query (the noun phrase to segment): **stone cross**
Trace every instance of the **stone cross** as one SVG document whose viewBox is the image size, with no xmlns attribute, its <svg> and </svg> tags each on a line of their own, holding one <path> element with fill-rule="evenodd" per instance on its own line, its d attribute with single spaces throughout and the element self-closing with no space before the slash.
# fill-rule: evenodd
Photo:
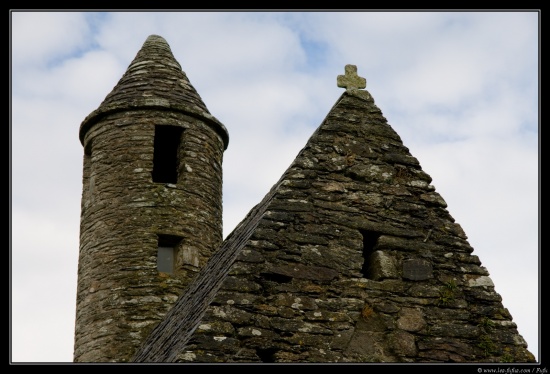
<svg viewBox="0 0 550 374">
<path fill-rule="evenodd" d="M 345 75 L 337 75 L 337 86 L 340 87 L 348 89 L 346 90 L 355 89 L 364 89 L 366 86 L 366 79 L 361 77 L 357 75 L 357 66 L 349 64 L 345 66 Z"/>
</svg>

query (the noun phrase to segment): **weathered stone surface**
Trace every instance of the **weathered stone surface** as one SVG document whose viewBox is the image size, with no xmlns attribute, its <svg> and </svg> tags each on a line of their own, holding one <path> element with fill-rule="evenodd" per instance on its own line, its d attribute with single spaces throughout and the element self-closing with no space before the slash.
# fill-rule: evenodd
<svg viewBox="0 0 550 374">
<path fill-rule="evenodd" d="M 283 266 L 271 266 L 267 268 L 266 273 L 277 274 L 295 278 L 308 279 L 322 281 L 329 281 L 337 277 L 338 273 L 332 269 L 328 268 L 313 266 L 305 266 L 301 264 L 291 264 Z"/>
<path fill-rule="evenodd" d="M 197 328 L 197 333 L 202 333 L 224 335 L 228 335 L 234 333 L 235 329 L 231 323 L 222 321 L 214 321 L 211 323 L 200 324 Z"/>
<path fill-rule="evenodd" d="M 397 270 L 395 258 L 383 251 L 375 251 L 369 258 L 369 274 L 371 279 L 376 280 L 381 280 L 389 278 L 398 278 L 399 274 Z"/>
<path fill-rule="evenodd" d="M 399 312 L 399 317 L 397 321 L 397 327 L 403 330 L 413 332 L 422 330 L 426 325 L 423 314 L 419 309 L 411 308 L 402 308 Z"/>
<path fill-rule="evenodd" d="M 400 356 L 408 356 L 412 357 L 416 356 L 417 352 L 416 344 L 414 335 L 403 331 L 398 330 L 388 335 L 388 344 L 391 348 L 395 355 Z"/>
<path fill-rule="evenodd" d="M 433 277 L 433 268 L 431 263 L 425 260 L 419 259 L 411 259 L 403 261 L 403 276 L 405 279 L 416 280 L 416 281 L 429 279 Z"/>
<path fill-rule="evenodd" d="M 228 276 L 222 287 L 223 290 L 227 291 L 250 292 L 258 291 L 262 287 L 258 284 L 250 281 L 246 279 L 242 279 L 241 277 L 233 276 Z"/>
<path fill-rule="evenodd" d="M 392 236 L 388 235 L 381 235 L 377 242 L 376 248 L 380 250 L 396 250 L 403 251 L 420 252 L 425 251 L 430 252 L 439 252 L 442 248 L 431 243 L 427 243 L 422 240 L 414 240 L 408 239 L 401 237 Z M 427 230 L 424 239 L 428 236 L 429 230 Z"/>
</svg>

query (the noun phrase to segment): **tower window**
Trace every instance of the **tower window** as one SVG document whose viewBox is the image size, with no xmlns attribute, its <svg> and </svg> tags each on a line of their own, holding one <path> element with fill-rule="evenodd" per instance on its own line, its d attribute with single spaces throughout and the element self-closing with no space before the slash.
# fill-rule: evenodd
<svg viewBox="0 0 550 374">
<path fill-rule="evenodd" d="M 154 149 L 152 178 L 154 183 L 171 183 L 176 184 L 178 176 L 178 151 L 180 144 L 181 136 L 183 129 L 175 126 L 155 126 Z"/>
<path fill-rule="evenodd" d="M 177 247 L 182 238 L 176 236 L 170 235 L 158 235 L 157 268 L 159 272 L 165 272 L 163 273 L 173 274 L 175 270 L 175 263 Z"/>
<path fill-rule="evenodd" d="M 158 248 L 157 265 L 158 271 L 161 272 L 172 274 L 174 270 L 174 247 L 163 247 L 159 246 Z"/>
<path fill-rule="evenodd" d="M 360 230 L 363 238 L 363 255 L 364 261 L 362 269 L 362 273 L 364 277 L 369 279 L 373 279 L 372 257 L 376 243 L 381 234 L 379 233 L 369 231 L 365 230 Z"/>
</svg>

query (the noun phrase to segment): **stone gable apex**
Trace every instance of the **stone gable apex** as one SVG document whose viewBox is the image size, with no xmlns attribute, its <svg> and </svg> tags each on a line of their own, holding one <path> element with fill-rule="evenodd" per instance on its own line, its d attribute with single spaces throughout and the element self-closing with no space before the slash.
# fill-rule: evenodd
<svg viewBox="0 0 550 374">
<path fill-rule="evenodd" d="M 463 231 L 446 210 L 446 203 L 431 184 L 431 180 L 388 123 L 368 92 L 354 89 L 343 94 L 276 185 L 236 228 L 136 355 L 135 361 L 206 362 L 450 362 L 483 361 L 508 354 L 520 360 L 529 361 L 531 357 L 494 288 L 487 272 L 471 248 Z M 483 344 L 497 336 L 508 342 L 503 350 L 488 351 Z M 484 321 L 492 326 L 492 332 L 481 327 Z"/>
</svg>

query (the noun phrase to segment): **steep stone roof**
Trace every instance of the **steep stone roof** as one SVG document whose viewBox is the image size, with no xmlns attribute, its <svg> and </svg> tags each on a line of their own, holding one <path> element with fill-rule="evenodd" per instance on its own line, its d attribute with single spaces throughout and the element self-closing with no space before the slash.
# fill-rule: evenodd
<svg viewBox="0 0 550 374">
<path fill-rule="evenodd" d="M 221 137 L 225 144 L 226 149 L 229 140 L 228 133 L 224 125 L 211 115 L 201 98 L 174 57 L 168 44 L 165 39 L 157 35 L 150 35 L 118 83 L 94 112 L 87 116 L 80 127 L 80 139 L 82 143 L 85 133 L 103 116 L 110 113 L 133 109 L 165 109 L 180 111 L 193 116 L 201 118 L 211 125 Z"/>
<path fill-rule="evenodd" d="M 347 86 L 339 80 L 347 88 L 285 173 L 266 196 L 233 231 L 135 355 L 135 362 L 392 362 L 534 361 L 495 289 L 487 271 L 475 255 L 462 229 L 448 213 L 445 202 L 431 184 L 431 179 L 388 123 L 368 92 L 357 89 L 363 83 Z"/>
</svg>

